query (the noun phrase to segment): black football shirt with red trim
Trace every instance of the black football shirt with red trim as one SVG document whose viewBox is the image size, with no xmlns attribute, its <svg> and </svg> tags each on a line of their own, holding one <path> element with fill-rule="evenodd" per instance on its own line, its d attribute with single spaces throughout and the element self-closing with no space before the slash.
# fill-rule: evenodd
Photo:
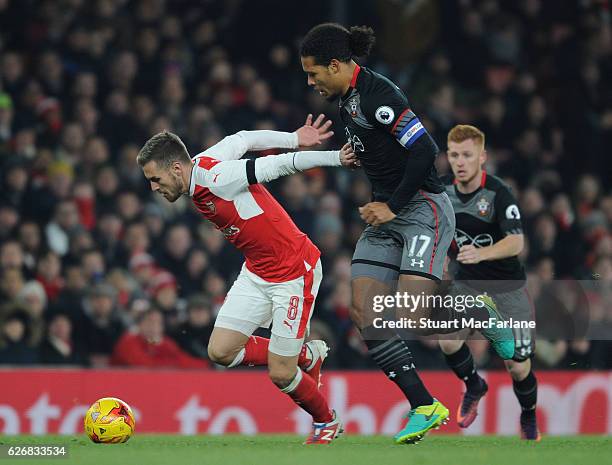
<svg viewBox="0 0 612 465">
<path fill-rule="evenodd" d="M 439 150 L 433 140 L 417 117 L 410 108 L 407 97 L 394 83 L 387 78 L 367 68 L 358 65 L 355 69 L 350 87 L 346 95 L 341 98 L 339 103 L 340 117 L 345 127 L 345 134 L 359 160 L 372 186 L 373 200 L 383 202 L 389 200 L 402 180 L 413 144 L 423 138 L 428 138 L 436 155 Z M 445 191 L 433 164 L 421 185 L 413 187 L 438 194 Z"/>
<path fill-rule="evenodd" d="M 452 247 L 456 252 L 463 246 L 472 245 L 478 248 L 494 245 L 508 235 L 517 234 L 523 234 L 520 211 L 518 207 L 518 203 L 509 186 L 499 178 L 483 171 L 480 186 L 473 193 L 465 194 L 458 191 L 454 175 L 449 175 L 442 178 L 455 212 L 456 222 L 455 236 Z M 485 261 L 475 264 L 458 264 L 458 268 L 456 278 L 460 280 L 480 280 L 484 281 L 495 280 L 511 280 L 521 284 L 526 278 L 524 269 L 517 256 L 497 260 Z"/>
</svg>

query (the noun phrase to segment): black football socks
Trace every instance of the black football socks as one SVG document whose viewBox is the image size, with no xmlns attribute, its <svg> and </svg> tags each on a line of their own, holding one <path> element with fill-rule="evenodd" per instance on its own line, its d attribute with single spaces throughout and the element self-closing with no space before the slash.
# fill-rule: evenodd
<svg viewBox="0 0 612 465">
<path fill-rule="evenodd" d="M 463 380 L 468 391 L 474 392 L 478 392 L 482 390 L 484 386 L 484 380 L 478 375 L 471 352 L 467 345 L 464 343 L 458 351 L 452 354 L 444 354 L 447 364 L 460 379 Z"/>
<path fill-rule="evenodd" d="M 537 400 L 537 380 L 531 369 L 526 378 L 521 381 L 513 381 L 513 389 L 516 396 L 523 411 L 535 411 Z"/>
<path fill-rule="evenodd" d="M 395 383 L 402 391 L 410 403 L 412 409 L 424 405 L 430 405 L 435 401 L 422 382 L 416 370 L 411 352 L 406 343 L 391 329 L 376 329 L 369 327 L 361 331 L 370 356 L 385 373 L 389 379 Z M 376 339 L 372 339 L 372 334 L 376 334 Z"/>
</svg>

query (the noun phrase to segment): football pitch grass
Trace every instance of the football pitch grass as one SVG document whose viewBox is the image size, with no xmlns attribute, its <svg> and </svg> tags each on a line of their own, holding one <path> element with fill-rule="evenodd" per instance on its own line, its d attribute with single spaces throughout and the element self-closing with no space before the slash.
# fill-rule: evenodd
<svg viewBox="0 0 612 465">
<path fill-rule="evenodd" d="M 389 437 L 348 435 L 342 437 L 329 446 L 302 446 L 303 437 L 290 435 L 269 435 L 247 436 L 232 435 L 218 436 L 181 436 L 136 434 L 128 443 L 115 445 L 93 444 L 85 436 L 0 436 L 0 446 L 33 445 L 65 445 L 68 453 L 66 458 L 48 458 L 28 459 L 3 456 L 0 462 L 18 465 L 47 463 L 68 464 L 203 465 L 361 465 L 395 464 L 442 465 L 517 465 L 612 463 L 612 437 L 600 436 L 546 437 L 539 443 L 528 443 L 515 437 L 496 437 L 492 436 L 470 437 L 435 435 L 427 437 L 418 445 L 395 445 Z"/>
</svg>

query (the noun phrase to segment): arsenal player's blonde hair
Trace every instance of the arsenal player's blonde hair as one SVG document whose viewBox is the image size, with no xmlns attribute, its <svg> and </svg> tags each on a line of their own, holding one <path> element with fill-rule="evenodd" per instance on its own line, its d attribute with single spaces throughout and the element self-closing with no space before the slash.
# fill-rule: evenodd
<svg viewBox="0 0 612 465">
<path fill-rule="evenodd" d="M 162 131 L 149 139 L 141 149 L 137 157 L 137 162 L 140 167 L 144 167 L 149 161 L 155 161 L 161 167 L 168 168 L 175 160 L 185 164 L 191 161 L 188 151 L 181 139 L 175 134 L 168 131 Z"/>
<path fill-rule="evenodd" d="M 484 149 L 485 143 L 485 134 L 480 130 L 476 127 L 472 125 L 457 125 L 452 128 L 448 134 L 447 141 L 449 143 L 451 142 L 460 143 L 466 140 L 473 139 L 478 146 L 482 149 Z"/>
</svg>

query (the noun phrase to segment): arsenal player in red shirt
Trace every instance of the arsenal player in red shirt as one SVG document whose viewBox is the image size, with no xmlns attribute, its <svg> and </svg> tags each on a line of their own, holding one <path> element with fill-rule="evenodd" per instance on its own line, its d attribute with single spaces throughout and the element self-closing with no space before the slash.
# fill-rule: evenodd
<svg viewBox="0 0 612 465">
<path fill-rule="evenodd" d="M 150 138 L 139 153 L 137 160 L 153 190 L 173 202 L 183 195 L 189 195 L 201 214 L 216 226 L 228 240 L 244 253 L 246 260 L 217 317 L 208 348 L 211 361 L 230 367 L 241 365 L 268 365 L 270 378 L 281 391 L 287 394 L 302 408 L 313 416 L 313 430 L 306 443 L 328 444 L 342 432 L 342 425 L 319 390 L 320 369 L 329 349 L 323 341 L 304 342 L 322 275 L 319 249 L 296 226 L 286 212 L 261 183 L 319 166 L 355 166 L 355 157 L 348 143 L 339 151 L 313 151 L 293 152 L 253 159 L 239 159 L 247 152 L 274 148 L 291 149 L 314 146 L 332 136 L 322 114 L 315 122 L 310 115 L 304 125 L 293 133 L 266 131 L 242 131 L 229 137 L 191 159 L 186 148 L 178 136 L 164 131 Z M 251 336 L 258 327 L 269 327 L 272 323 L 271 339 Z"/>
</svg>

